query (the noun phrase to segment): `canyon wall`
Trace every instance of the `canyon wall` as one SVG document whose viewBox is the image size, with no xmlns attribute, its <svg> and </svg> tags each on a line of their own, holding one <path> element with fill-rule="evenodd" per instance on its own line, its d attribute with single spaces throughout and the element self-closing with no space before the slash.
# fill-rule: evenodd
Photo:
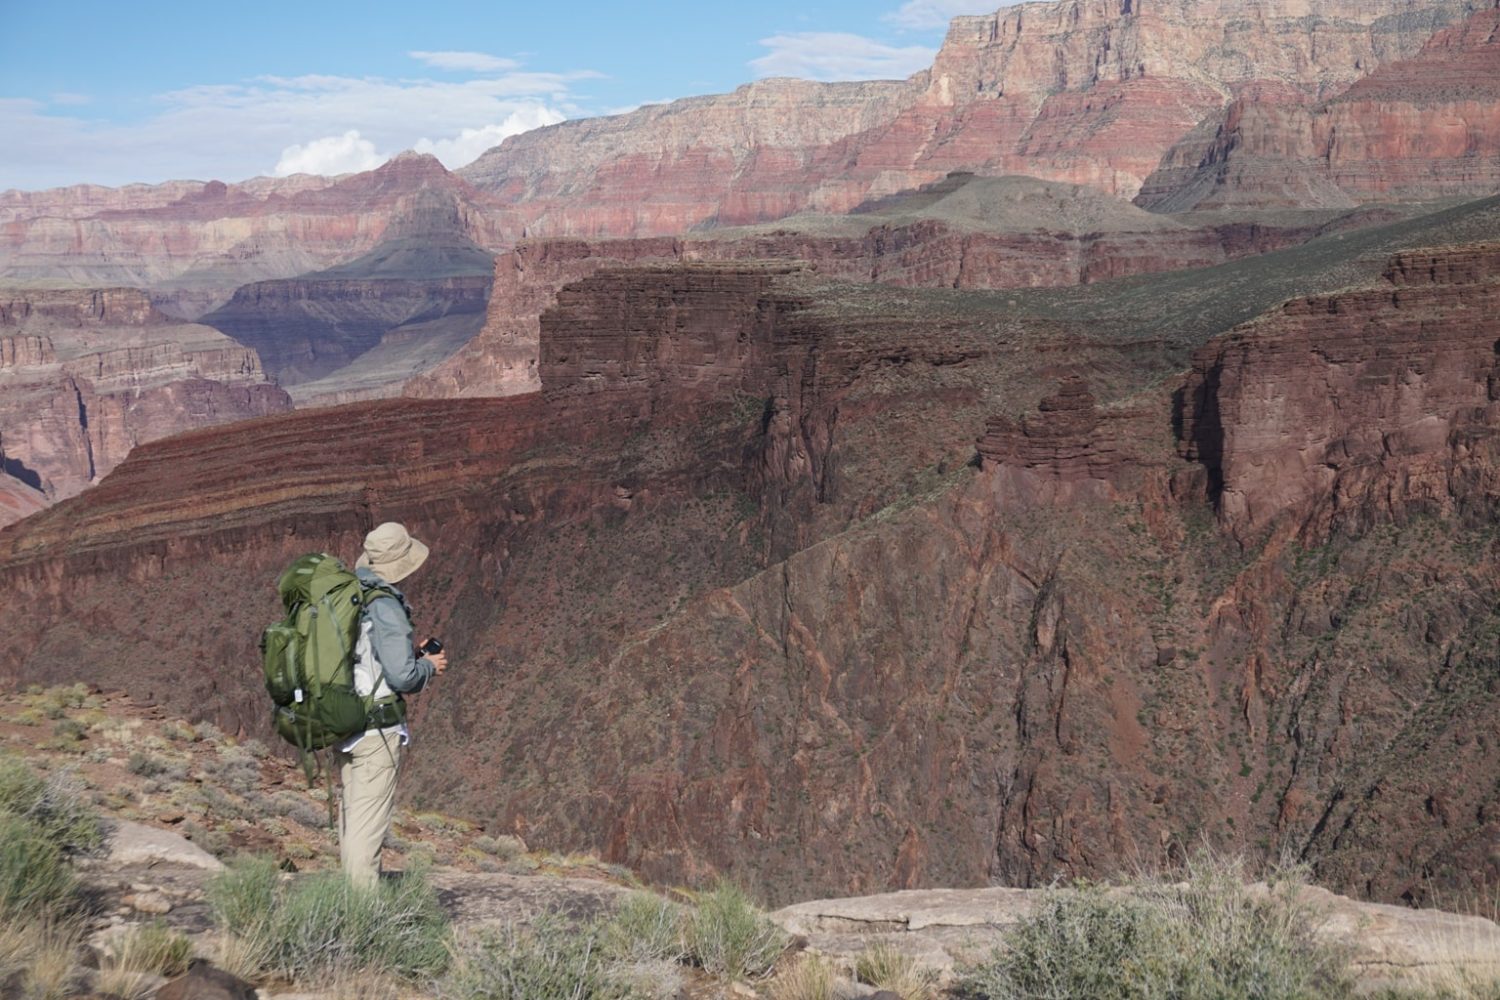
<svg viewBox="0 0 1500 1000">
<path fill-rule="evenodd" d="M 1382 287 L 1294 301 L 1277 312 L 1211 343 L 1197 354 L 1179 403 L 1184 455 L 1207 468 L 1220 518 L 1240 536 L 1250 537 L 1278 517 L 1302 516 L 1304 530 L 1320 538 L 1339 526 L 1364 531 L 1372 522 L 1411 517 L 1416 510 L 1447 518 L 1458 514 L 1450 481 L 1475 435 L 1488 437 L 1500 418 L 1500 369 L 1494 315 L 1500 304 L 1500 245 L 1485 244 L 1433 253 L 1415 252 L 1394 257 Z"/>
<path fill-rule="evenodd" d="M 617 264 L 692 262 L 754 266 L 767 262 L 828 279 L 912 288 L 1001 289 L 1064 287 L 1151 273 L 1206 267 L 1304 242 L 1344 224 L 1359 225 L 1358 217 L 1301 220 L 1280 224 L 1246 224 L 1213 220 L 1192 225 L 1150 213 L 1087 188 L 1020 177 L 988 178 L 957 174 L 879 203 L 849 216 L 800 216 L 777 223 L 668 238 L 624 240 L 533 239 L 497 256 L 484 324 L 475 337 L 447 359 L 405 383 L 401 394 L 418 397 L 506 395 L 537 390 L 540 318 L 565 285 Z"/>
<path fill-rule="evenodd" d="M 749 84 L 730 94 L 690 98 L 617 116 L 571 121 L 512 137 L 453 176 L 432 158 L 406 154 L 371 172 L 338 178 L 257 179 L 238 184 L 182 182 L 111 190 L 89 186 L 0 194 L 0 280 L 149 286 L 172 314 L 193 318 L 223 303 L 238 285 L 316 271 L 374 248 L 417 192 L 440 192 L 452 202 L 474 244 L 496 250 L 526 238 L 676 236 L 700 226 L 754 224 L 806 211 L 835 213 L 966 170 L 988 175 L 1027 174 L 1162 206 L 1216 205 L 1209 179 L 1227 157 L 1240 173 L 1264 172 L 1257 134 L 1321 163 L 1316 203 L 1481 195 L 1494 188 L 1493 77 L 1492 0 L 1350 0 L 1314 5 L 1293 0 L 1174 0 L 1141 4 L 1122 0 L 1062 0 L 1011 6 L 992 15 L 956 18 L 932 67 L 905 81 L 827 84 L 773 79 Z M 1296 171 L 1254 180 L 1261 188 L 1299 185 Z"/>
<path fill-rule="evenodd" d="M 1287 90 L 1314 100 L 1332 96 L 1384 64 L 1415 55 L 1433 33 L 1462 19 L 1475 9 L 1467 0 L 1397 0 L 1313 5 L 1297 2 L 1220 3 L 1191 0 L 1136 5 L 1122 0 L 1067 0 L 1014 6 L 989 16 L 956 18 L 932 68 L 903 83 L 820 85 L 774 80 L 748 85 L 732 94 L 649 107 L 623 116 L 564 123 L 508 139 L 460 173 L 507 204 L 527 234 L 589 237 L 678 233 L 699 224 L 748 224 L 803 211 L 842 213 L 870 199 L 930 182 L 955 169 L 1081 183 L 1125 198 L 1133 197 L 1175 144 L 1257 87 Z"/>
<path fill-rule="evenodd" d="M 1418 54 L 1381 65 L 1340 92 L 1319 99 L 1295 88 L 1256 84 L 1166 154 L 1159 169 L 1145 181 L 1136 201 L 1155 210 L 1338 207 L 1365 202 L 1463 197 L 1500 188 L 1500 9 L 1490 1 L 1466 19 L 1435 34 Z"/>
<path fill-rule="evenodd" d="M 307 548 L 351 553 L 371 523 L 400 518 L 433 546 L 434 560 L 410 581 L 420 626 L 447 639 L 456 668 L 415 704 L 411 795 L 556 850 L 594 850 L 666 882 L 730 875 L 776 898 L 936 884 L 1037 884 L 1175 857 L 1204 843 L 1263 857 L 1303 856 L 1328 883 L 1375 898 L 1421 902 L 1436 892 L 1489 891 L 1496 884 L 1497 748 L 1477 735 L 1500 723 L 1494 680 L 1500 581 L 1491 525 L 1500 487 L 1493 406 L 1495 245 L 1398 254 L 1380 285 L 1297 302 L 1203 349 L 1191 374 L 1104 399 L 1090 372 L 1119 372 L 1102 344 L 1073 343 L 1063 364 L 972 300 L 945 309 L 942 296 L 882 299 L 781 267 L 614 262 L 568 284 L 539 318 L 541 392 L 508 399 L 362 402 L 336 425 L 302 412 L 145 445 L 95 489 L 0 532 L 0 575 L 18 613 L 0 622 L 0 672 L 9 683 L 93 679 L 106 663 L 138 691 L 251 734 L 265 732 L 253 641 L 276 603 L 212 601 L 212 579 L 266 579 Z M 1273 407 L 1309 434 L 1291 461 L 1260 428 Z M 275 477 L 241 475 L 248 457 L 293 449 L 310 457 Z M 1013 397 L 1058 376 L 1038 407 L 1016 412 Z M 137 607 L 118 600 L 122 584 L 154 594 Z"/>
<path fill-rule="evenodd" d="M 5 506 L 5 524 L 34 508 L 39 498 L 51 503 L 78 493 L 122 462 L 135 445 L 190 428 L 234 421 L 286 409 L 291 404 L 285 393 L 267 382 L 255 353 L 208 327 L 176 322 L 155 309 L 145 293 L 131 288 L 75 291 L 25 291 L 0 294 L 0 455 L 6 473 L 27 488 Z"/>
<path fill-rule="evenodd" d="M 256 352 L 268 373 L 288 387 L 328 376 L 374 348 L 388 332 L 408 323 L 459 315 L 482 315 L 492 281 L 486 276 L 409 279 L 322 278 L 312 275 L 301 278 L 259 282 L 239 288 L 227 304 L 204 316 L 203 320 Z"/>
<path fill-rule="evenodd" d="M 406 153 L 369 172 L 337 178 L 258 179 L 241 184 L 172 182 L 161 194 L 157 189 L 125 188 L 112 195 L 87 187 L 35 193 L 7 192 L 2 203 L 10 217 L 0 220 L 0 281 L 23 283 L 67 281 L 74 284 L 152 287 L 159 304 L 176 315 L 194 318 L 228 300 L 235 288 L 256 280 L 291 277 L 350 260 L 375 248 L 405 216 L 427 212 L 434 196 L 448 202 L 475 244 L 496 246 L 504 240 L 505 223 L 489 214 L 487 198 L 445 170 L 434 157 Z"/>
</svg>

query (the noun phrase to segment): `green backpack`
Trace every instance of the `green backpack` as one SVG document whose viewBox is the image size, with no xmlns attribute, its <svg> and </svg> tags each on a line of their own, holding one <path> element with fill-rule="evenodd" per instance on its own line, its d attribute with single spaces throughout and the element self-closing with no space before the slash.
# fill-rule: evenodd
<svg viewBox="0 0 1500 1000">
<path fill-rule="evenodd" d="M 297 559 L 278 579 L 277 588 L 287 616 L 264 631 L 261 643 L 266 688 L 273 700 L 273 724 L 278 734 L 301 751 L 305 769 L 312 775 L 311 755 L 367 729 L 398 725 L 405 721 L 405 703 L 397 694 L 377 699 L 359 694 L 355 687 L 355 652 L 365 608 L 373 600 L 388 597 L 396 600 L 394 592 L 382 586 L 367 587 L 335 557 L 313 552 Z"/>
</svg>

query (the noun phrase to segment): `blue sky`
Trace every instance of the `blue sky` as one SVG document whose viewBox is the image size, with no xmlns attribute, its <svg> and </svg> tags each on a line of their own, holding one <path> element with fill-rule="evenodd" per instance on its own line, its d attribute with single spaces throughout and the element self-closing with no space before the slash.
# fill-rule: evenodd
<svg viewBox="0 0 1500 1000">
<path fill-rule="evenodd" d="M 428 2 L 395 4 L 267 0 L 253 4 L 162 2 L 0 0 L 0 188 L 36 189 L 85 182 L 113 185 L 178 178 L 238 180 L 259 175 L 368 169 L 407 147 L 434 153 L 451 168 L 462 165 L 509 134 L 569 118 L 613 113 L 646 103 L 726 91 L 755 78 L 784 74 L 822 80 L 904 77 L 928 65 L 952 15 L 995 11 L 1006 0 L 762 0 L 752 3 L 539 4 Z"/>
</svg>

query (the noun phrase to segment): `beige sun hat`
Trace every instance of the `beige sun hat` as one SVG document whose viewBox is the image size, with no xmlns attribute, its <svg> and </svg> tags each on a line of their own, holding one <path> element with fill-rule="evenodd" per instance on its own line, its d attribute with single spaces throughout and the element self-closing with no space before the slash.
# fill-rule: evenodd
<svg viewBox="0 0 1500 1000">
<path fill-rule="evenodd" d="M 396 583 L 408 576 L 423 564 L 429 555 L 429 547 L 411 536 L 402 523 L 386 522 L 376 527 L 365 536 L 362 554 L 356 562 L 356 567 L 368 567 L 389 583 Z"/>
</svg>

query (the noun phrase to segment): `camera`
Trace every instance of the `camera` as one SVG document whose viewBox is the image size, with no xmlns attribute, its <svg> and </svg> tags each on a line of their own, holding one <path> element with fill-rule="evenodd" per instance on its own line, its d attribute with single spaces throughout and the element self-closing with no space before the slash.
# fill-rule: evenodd
<svg viewBox="0 0 1500 1000">
<path fill-rule="evenodd" d="M 444 648 L 443 644 L 435 637 L 429 637 L 418 649 L 417 654 L 417 658 L 421 658 L 426 655 L 431 654 L 441 653 Z"/>
</svg>

